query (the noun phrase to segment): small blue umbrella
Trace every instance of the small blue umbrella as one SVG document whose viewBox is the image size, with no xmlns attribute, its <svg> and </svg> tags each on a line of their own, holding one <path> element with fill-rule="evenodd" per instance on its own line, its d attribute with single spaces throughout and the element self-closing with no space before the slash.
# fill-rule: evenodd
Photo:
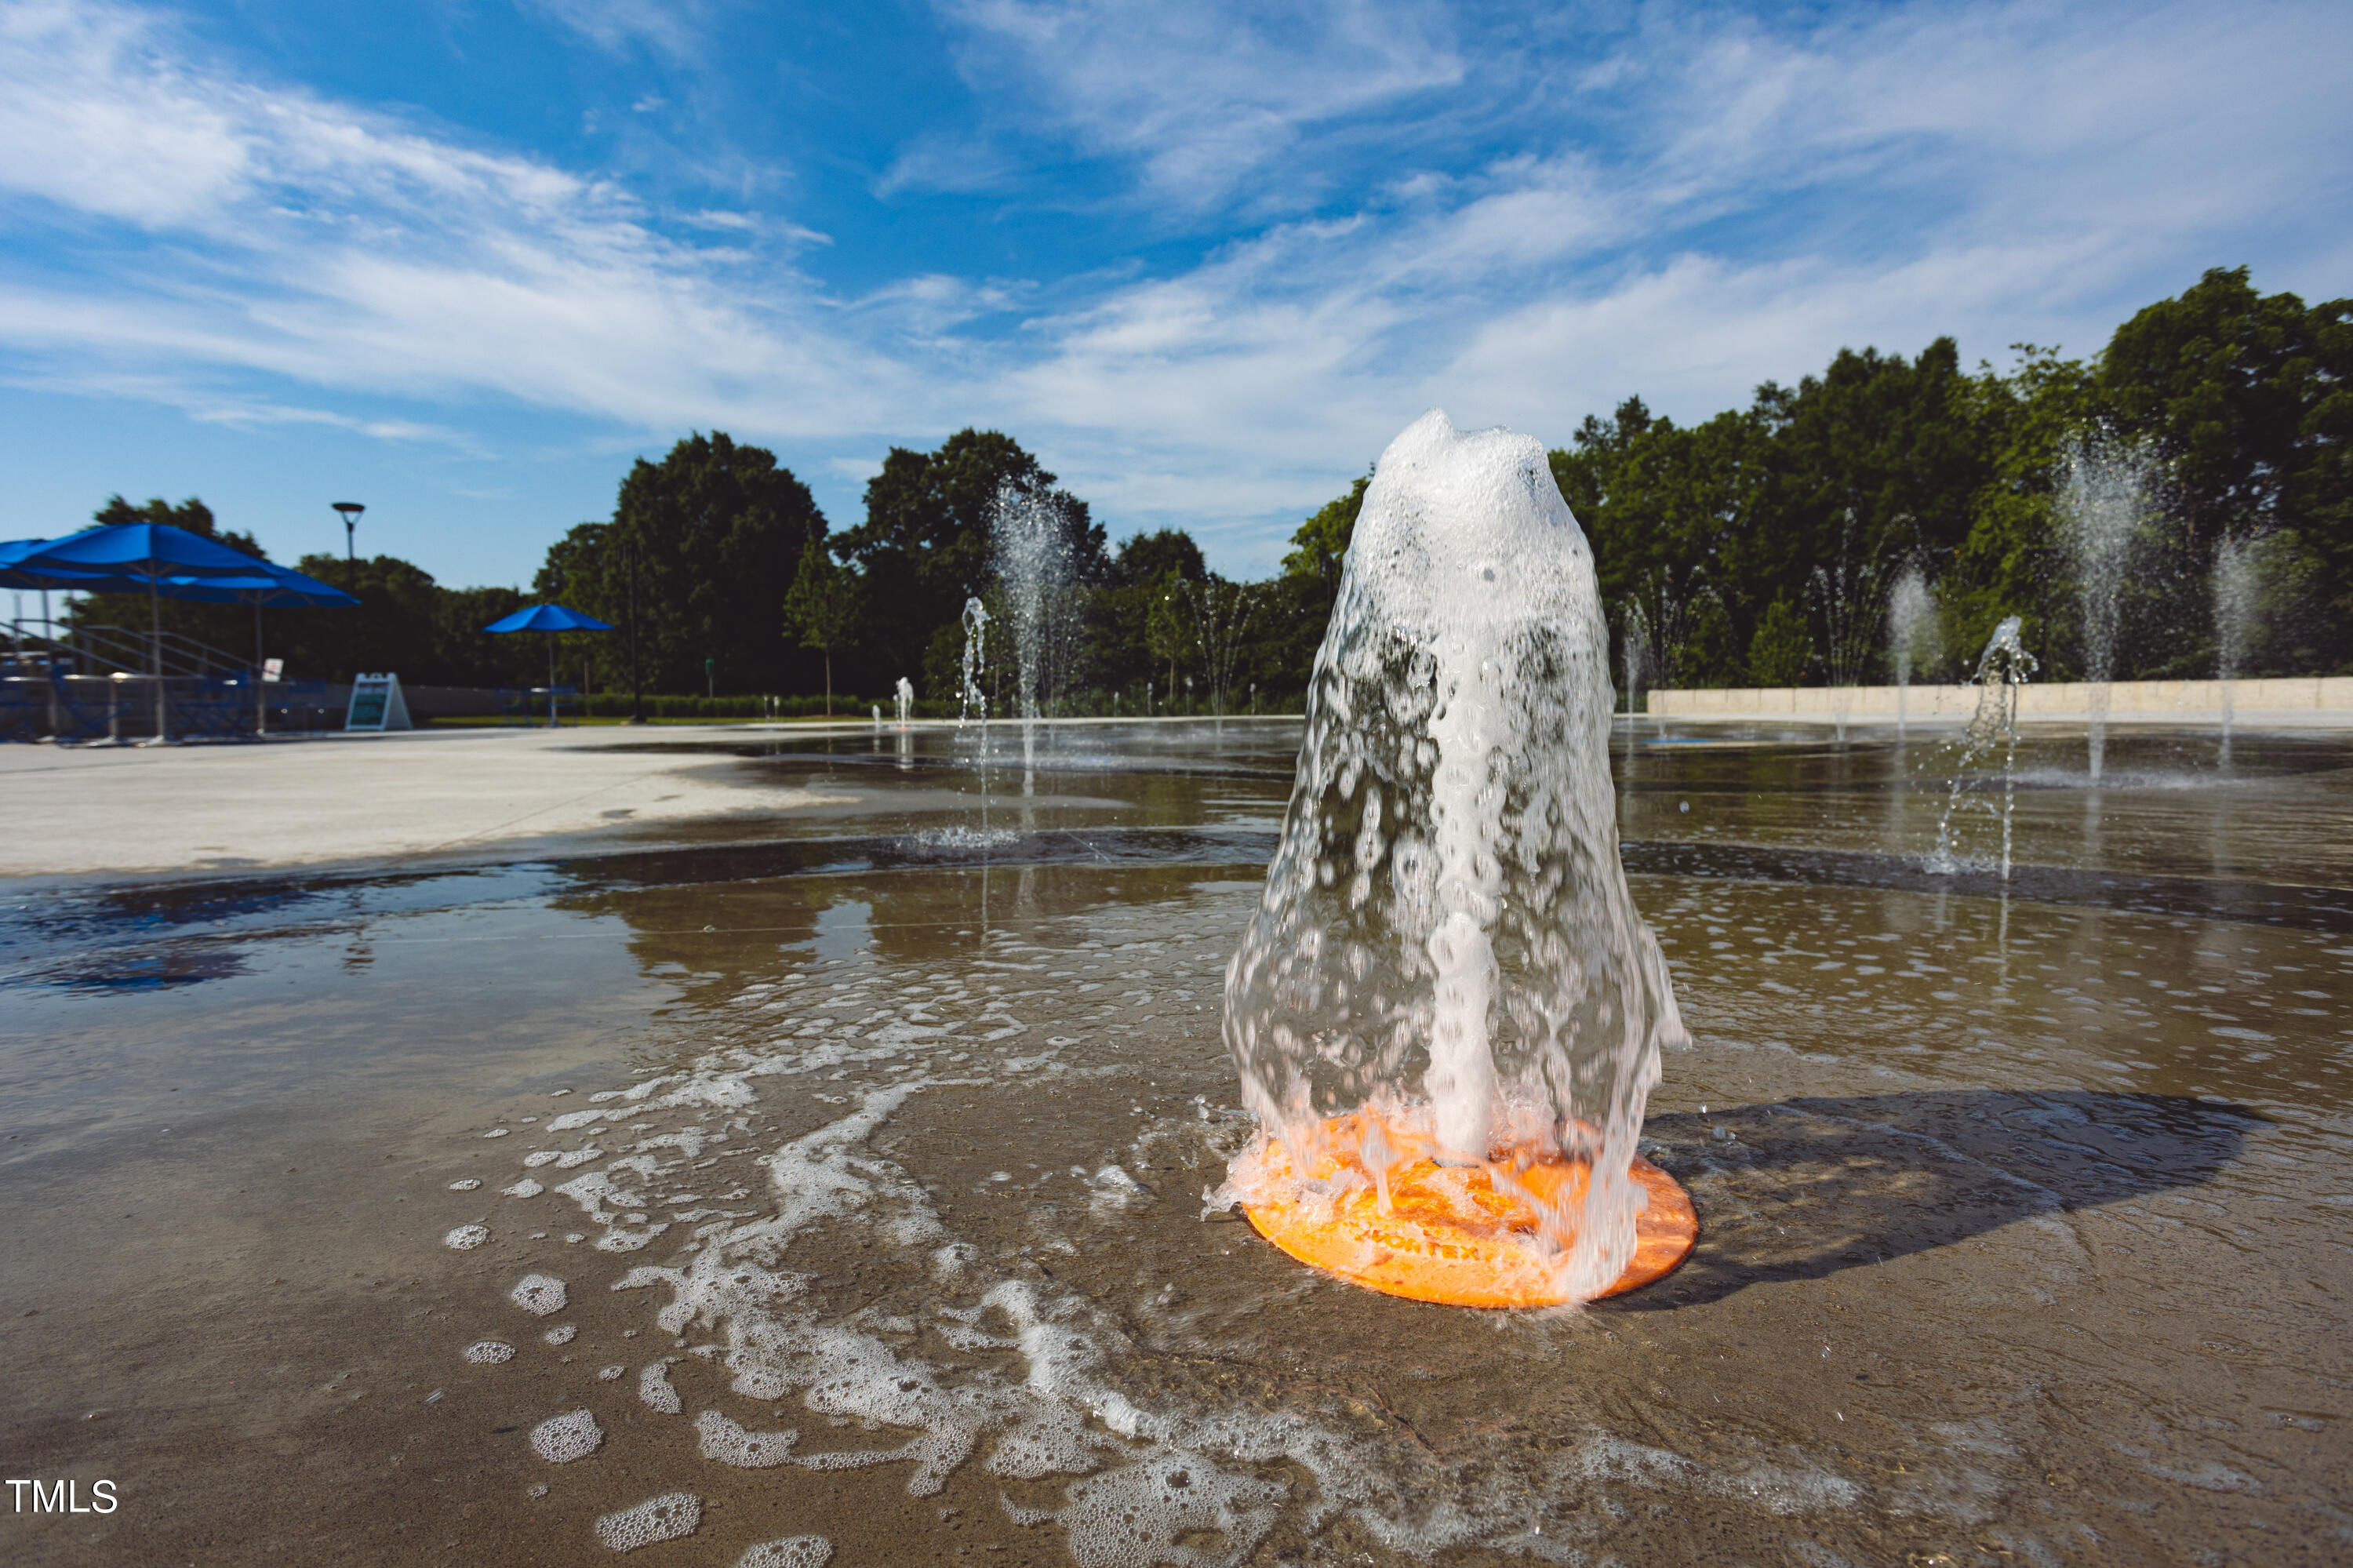
<svg viewBox="0 0 2353 1568">
<path fill-rule="evenodd" d="M 555 668 L 555 633 L 561 631 L 603 631 L 614 630 L 614 626 L 559 604 L 543 604 L 526 608 L 493 622 L 483 629 L 487 633 L 503 634 L 538 630 L 548 633 L 550 727 L 556 726 Z"/>
<path fill-rule="evenodd" d="M 615 630 L 612 625 L 558 604 L 541 604 L 520 610 L 491 623 L 483 629 L 488 633 L 501 634 L 533 630 L 550 632 L 579 630 L 600 631 Z"/>
</svg>

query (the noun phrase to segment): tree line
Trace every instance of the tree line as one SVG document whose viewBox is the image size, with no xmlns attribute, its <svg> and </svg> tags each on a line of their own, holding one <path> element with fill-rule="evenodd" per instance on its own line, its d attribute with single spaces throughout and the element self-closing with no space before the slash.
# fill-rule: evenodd
<svg viewBox="0 0 2353 1568">
<path fill-rule="evenodd" d="M 1963 677 L 1996 620 L 2018 613 L 2049 677 L 2079 672 L 2083 640 L 2053 490 L 2068 446 L 2094 431 L 2155 443 L 2165 476 L 2136 538 L 2116 673 L 2147 678 L 2211 674 L 2214 654 L 2205 577 L 2223 540 L 2257 543 L 2265 571 L 2245 674 L 2353 671 L 2353 302 L 2259 294 L 2244 269 L 2211 270 L 2190 290 L 2137 313 L 2088 360 L 2021 344 L 2010 368 L 1964 368 L 1950 337 L 1915 355 L 1842 349 L 1821 374 L 1759 387 L 1747 407 L 1681 426 L 1631 397 L 1549 454 L 1554 475 L 1588 536 L 1613 632 L 1639 681 L 1674 686 L 1861 683 L 1888 678 L 1887 598 L 1907 568 L 1930 584 L 1936 635 L 1914 678 Z M 531 588 L 446 588 L 406 560 L 304 556 L 297 567 L 360 597 L 360 609 L 267 611 L 270 649 L 299 677 L 394 668 L 414 684 L 530 684 L 545 678 L 541 639 L 487 637 L 478 629 L 534 598 L 560 600 L 622 630 L 562 639 L 560 679 L 614 693 L 638 680 L 647 693 L 811 695 L 882 704 L 903 676 L 930 712 L 951 711 L 963 686 L 966 601 L 987 606 L 986 683 L 999 712 L 1013 686 L 1015 616 L 991 539 L 1008 507 L 1047 532 L 1057 566 L 1042 694 L 1054 712 L 1293 710 L 1305 687 L 1367 481 L 1362 477 L 1299 525 L 1274 576 L 1243 584 L 1209 571 L 1197 541 L 1180 528 L 1140 533 L 1114 546 L 1081 500 L 1008 435 L 968 428 L 928 452 L 893 447 L 865 490 L 863 519 L 838 531 L 775 454 L 717 431 L 693 434 L 623 477 L 611 517 L 576 525 L 551 546 Z M 250 611 L 181 603 L 165 610 L 174 629 L 232 651 L 250 644 Z M 99 521 L 153 519 L 216 533 L 202 502 L 131 503 L 115 496 Z M 143 628 L 147 608 L 95 599 L 87 618 Z"/>
</svg>

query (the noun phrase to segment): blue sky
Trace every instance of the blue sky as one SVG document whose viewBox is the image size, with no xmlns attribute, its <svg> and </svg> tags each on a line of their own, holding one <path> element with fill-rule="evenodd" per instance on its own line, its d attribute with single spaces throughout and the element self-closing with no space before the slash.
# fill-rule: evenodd
<svg viewBox="0 0 2353 1568">
<path fill-rule="evenodd" d="M 828 8 L 687 0 L 267 0 L 177 6 L 0 2 L 0 537 L 69 531 L 110 493 L 201 496 L 282 559 L 342 546 L 332 500 L 366 503 L 361 546 L 407 556 L 449 584 L 525 581 L 563 528 L 607 513 L 628 463 L 701 428 L 771 446 L 847 527 L 881 454 L 976 424 L 1014 434 L 1113 529 L 1186 525 L 1229 573 L 1270 569 L 1290 531 L 1426 407 L 1559 441 L 1631 392 L 1676 417 L 1703 417 L 1865 343 L 1908 354 L 1949 332 L 1972 361 L 2024 340 L 2092 353 L 2124 315 L 2224 264 L 2317 300 L 2353 291 L 2353 34 L 2337 5 L 1557 5 L 892 0 Z"/>
</svg>

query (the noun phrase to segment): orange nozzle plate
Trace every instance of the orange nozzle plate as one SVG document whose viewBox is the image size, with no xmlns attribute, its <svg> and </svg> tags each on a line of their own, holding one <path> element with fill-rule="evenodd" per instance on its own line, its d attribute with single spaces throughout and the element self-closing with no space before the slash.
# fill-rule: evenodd
<svg viewBox="0 0 2353 1568">
<path fill-rule="evenodd" d="M 1409 1152 L 1387 1172 L 1391 1211 L 1383 1214 L 1377 1188 L 1367 1184 L 1312 1215 L 1299 1203 L 1282 1202 L 1245 1204 L 1250 1222 L 1274 1245 L 1302 1262 L 1379 1292 L 1435 1303 L 1480 1308 L 1538 1308 L 1568 1300 L 1535 1233 L 1536 1216 L 1520 1197 L 1495 1185 L 1497 1172 L 1552 1205 L 1580 1198 L 1588 1175 L 1586 1161 L 1557 1156 L 1489 1161 L 1485 1166 L 1447 1166 Z M 1697 1216 L 1687 1192 L 1666 1172 L 1637 1156 L 1630 1172 L 1648 1191 L 1649 1205 L 1637 1218 L 1637 1251 L 1625 1271 L 1601 1296 L 1620 1294 L 1662 1277 L 1679 1266 L 1696 1244 Z M 1314 1174 L 1327 1180 L 1345 1168 L 1363 1169 L 1356 1157 L 1363 1112 L 1327 1121 L 1326 1149 Z M 1279 1182 L 1289 1171 L 1289 1157 L 1279 1141 L 1270 1140 L 1265 1152 L 1266 1173 Z"/>
</svg>

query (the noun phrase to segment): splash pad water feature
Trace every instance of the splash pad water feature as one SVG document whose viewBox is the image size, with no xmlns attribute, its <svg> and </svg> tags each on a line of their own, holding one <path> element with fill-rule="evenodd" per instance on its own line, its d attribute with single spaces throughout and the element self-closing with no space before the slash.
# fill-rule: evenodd
<svg viewBox="0 0 2353 1568">
<path fill-rule="evenodd" d="M 2061 466 L 2056 499 L 2063 544 L 2072 561 L 2083 625 L 2084 673 L 2092 691 L 2088 735 L 2088 775 L 2096 785 L 2105 770 L 2107 713 L 2121 620 L 2123 588 L 2137 535 L 2151 504 L 2160 471 L 2156 450 L 2147 442 L 2094 430 L 2071 448 Z"/>
<path fill-rule="evenodd" d="M 1972 718 L 1957 743 L 1958 753 L 1935 847 L 1926 862 L 1929 871 L 1948 874 L 1968 868 L 1972 863 L 1960 848 L 1965 815 L 1972 809 L 1997 816 L 2000 826 L 1999 874 L 2007 881 L 2011 873 L 2017 768 L 2019 691 L 2040 665 L 2021 641 L 2021 618 L 2012 615 L 2000 623 L 1982 652 L 1975 677 L 1979 694 Z M 1987 775 L 1980 765 L 2000 750 L 2000 807 L 1992 805 Z"/>
<path fill-rule="evenodd" d="M 1433 410 L 1390 444 L 1367 491 L 1313 681 L 1293 796 L 1260 907 L 1227 971 L 1225 1035 L 1261 1129 L 1209 1202 L 1241 1206 L 1260 1231 L 1290 1255 L 1372 1288 L 1427 1300 L 1520 1308 L 1587 1300 L 1656 1278 L 1687 1255 L 1697 1228 L 1687 1197 L 1634 1150 L 1662 1047 L 1684 1039 L 1662 949 L 1634 908 L 1620 860 L 1609 760 L 1609 643 L 1586 540 L 1552 481 L 1540 443 L 1500 429 L 1464 434 Z"/>
<path fill-rule="evenodd" d="M 1905 567 L 1891 593 L 1888 612 L 1888 643 L 1897 692 L 1896 723 L 1899 737 L 1907 727 L 1906 702 L 1913 671 L 1934 663 L 1940 654 L 1934 599 L 1917 565 Z"/>
</svg>

